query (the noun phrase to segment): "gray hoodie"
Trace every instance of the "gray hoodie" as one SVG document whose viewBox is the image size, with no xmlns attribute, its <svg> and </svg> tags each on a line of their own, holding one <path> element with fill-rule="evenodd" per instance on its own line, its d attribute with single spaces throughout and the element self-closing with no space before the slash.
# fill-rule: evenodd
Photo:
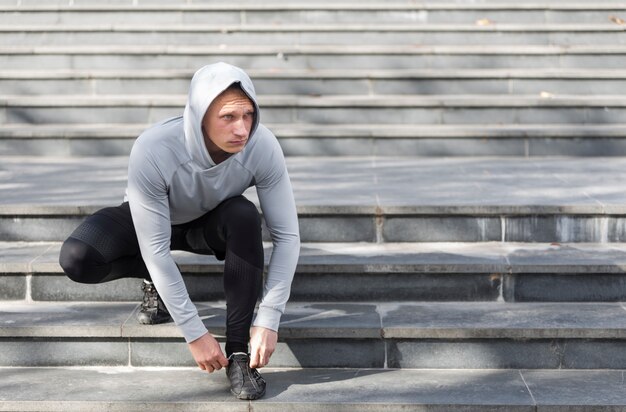
<svg viewBox="0 0 626 412">
<path fill-rule="evenodd" d="M 252 81 L 242 69 L 223 63 L 204 66 L 195 73 L 191 82 L 187 104 L 183 115 L 163 121 L 144 131 L 137 139 L 130 154 L 127 194 L 142 256 L 159 293 L 187 342 L 191 342 L 208 332 L 189 296 L 181 275 L 170 254 L 171 225 L 186 223 L 206 214 L 224 200 L 242 194 L 249 186 L 256 186 L 259 201 L 273 244 L 273 250 L 259 308 L 253 324 L 276 331 L 290 293 L 290 288 L 298 258 L 300 246 L 298 222 L 293 194 L 282 151 L 275 136 L 259 122 L 260 114 Z M 256 115 L 249 139 L 243 150 L 217 165 L 210 157 L 201 130 L 201 121 L 211 102 L 230 85 L 238 82 L 255 105 Z"/>
</svg>

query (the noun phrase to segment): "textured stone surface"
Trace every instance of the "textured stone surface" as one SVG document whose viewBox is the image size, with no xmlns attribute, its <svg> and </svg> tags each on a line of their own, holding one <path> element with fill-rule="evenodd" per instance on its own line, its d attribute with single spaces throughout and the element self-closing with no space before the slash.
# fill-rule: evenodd
<svg viewBox="0 0 626 412">
<path fill-rule="evenodd" d="M 524 301 L 528 302 L 547 301 L 561 301 L 566 302 L 579 301 L 583 302 L 598 301 L 614 302 L 626 300 L 626 279 L 623 275 L 609 274 L 596 274 L 592 272 L 588 274 L 572 276 L 567 274 L 537 274 L 505 276 L 503 294 L 506 301 Z"/>
<path fill-rule="evenodd" d="M 626 342 L 623 340 L 586 340 L 582 339 L 568 342 L 563 351 L 563 368 L 572 369 L 626 369 Z"/>
<path fill-rule="evenodd" d="M 280 338 L 285 339 L 334 338 L 381 338 L 380 328 L 381 324 L 376 304 L 345 304 L 337 303 L 289 304 L 289 310 L 281 317 L 280 332 Z"/>
<path fill-rule="evenodd" d="M 138 304 L 125 303 L 31 303 L 14 302 L 0 304 L 0 336 L 21 337 L 122 337 L 122 325 L 131 315 Z"/>
<path fill-rule="evenodd" d="M 241 412 L 248 411 L 248 403 L 239 401 L 230 394 L 228 382 L 222 373 L 210 376 L 196 368 L 183 370 L 142 370 L 123 368 L 62 369 L 58 368 L 38 369 L 3 369 L 1 375 L 0 410 L 8 411 L 16 410 L 79 411 L 114 411 L 135 410 L 139 411 L 160 410 L 176 411 L 187 410 L 223 410 L 229 412 Z M 63 382 L 62 390 L 57 382 Z"/>
<path fill-rule="evenodd" d="M 539 244 L 504 242 L 433 243 L 303 243 L 291 295 L 292 301 L 400 301 L 421 300 L 468 301 L 472 300 L 493 301 L 500 299 L 511 301 L 622 301 L 626 295 L 624 271 L 626 266 L 626 246 L 619 243 L 589 244 L 585 243 Z M 32 272 L 30 294 L 34 300 L 49 300 L 140 301 L 140 280 L 128 279 L 97 285 L 84 285 L 73 282 L 63 275 L 58 262 L 60 244 L 0 243 L 10 257 L 4 267 L 12 274 L 5 276 L 4 300 L 24 299 L 26 290 L 26 274 Z M 223 300 L 223 264 L 213 257 L 176 251 L 172 254 L 181 267 L 191 298 L 197 301 Z M 266 265 L 271 257 L 271 244 L 265 244 Z M 48 249 L 41 255 L 41 247 Z"/>
<path fill-rule="evenodd" d="M 102 302 L 111 301 L 123 301 L 140 302 L 143 295 L 140 287 L 142 280 L 130 278 L 117 280 L 101 284 L 82 284 L 74 282 L 64 275 L 34 275 L 31 280 L 31 293 L 32 299 L 39 301 L 98 301 Z"/>
<path fill-rule="evenodd" d="M 478 213 L 482 215 L 515 214 L 515 218 L 531 219 L 533 215 L 548 217 L 565 213 L 601 216 L 605 214 L 603 206 L 612 206 L 611 214 L 620 214 L 617 205 L 626 203 L 626 198 L 618 185 L 626 175 L 626 157 L 596 158 L 592 161 L 581 158 L 434 158 L 388 157 L 289 157 L 287 162 L 300 212 L 313 218 L 316 210 L 341 216 L 349 208 L 359 207 L 373 215 L 377 206 L 389 213 L 402 215 L 408 211 L 432 216 L 441 213 L 459 215 Z M 4 215 L 17 217 L 35 211 L 59 214 L 52 206 L 93 207 L 121 203 L 126 182 L 127 157 L 109 157 L 106 162 L 93 158 L 6 157 L 2 158 L 3 171 L 0 182 L 10 183 L 12 188 L 0 201 Z M 549 230 L 577 230 L 577 220 L 550 222 Z M 523 227 L 539 228 L 529 220 L 517 231 L 523 234 Z M 247 194 L 256 201 L 255 193 L 251 191 Z M 10 227 L 15 227 L 21 221 L 15 220 Z M 602 240 L 602 231 L 596 235 Z"/>
<path fill-rule="evenodd" d="M 2 256 L 0 263 L 0 273 L 29 273 L 33 271 L 33 263 L 55 245 L 47 243 L 0 242 L 0 256 Z"/>
<path fill-rule="evenodd" d="M 0 410 L 97 411 L 110 411 L 133 410 L 198 411 L 202 410 L 247 411 L 251 408 L 264 411 L 313 411 L 330 410 L 353 411 L 359 410 L 374 411 L 425 411 L 533 411 L 534 403 L 518 371 L 422 371 L 339 369 L 264 369 L 263 374 L 268 383 L 266 397 L 253 403 L 238 401 L 228 391 L 228 382 L 221 371 L 210 375 L 195 368 L 175 369 L 158 368 L 154 369 L 118 368 L 64 369 L 60 368 L 38 369 L 2 369 L 0 376 Z M 63 389 L 55 385 L 50 382 L 64 382 Z"/>
<path fill-rule="evenodd" d="M 483 303 L 479 302 L 465 303 L 442 303 L 438 302 L 426 303 L 417 302 L 404 304 L 400 303 L 379 304 L 378 310 L 381 314 L 384 334 L 385 338 L 446 338 L 450 339 L 483 338 L 512 338 L 535 339 L 570 337 L 576 338 L 593 337 L 607 337 L 622 338 L 626 337 L 626 313 L 621 304 L 603 303 Z"/>
<path fill-rule="evenodd" d="M 460 274 L 495 273 L 534 274 L 620 274 L 625 272 L 626 262 L 626 246 L 622 243 L 546 243 L 484 242 L 388 242 L 382 243 L 356 242 L 310 243 L 302 242 L 297 271 L 304 274 L 369 274 L 378 273 L 386 275 L 394 273 L 456 273 Z M 36 274 L 62 274 L 58 261 L 61 243 L 0 242 L 0 250 L 7 259 L 2 262 L 5 273 L 20 274 L 32 272 Z M 223 262 L 217 261 L 214 256 L 196 254 L 173 250 L 172 254 L 186 276 L 201 275 L 204 280 L 223 272 Z M 272 251 L 271 243 L 264 243 L 265 264 L 269 263 Z"/>
<path fill-rule="evenodd" d="M 398 411 L 402 410 L 473 411 L 481 410 L 494 411 L 522 411 L 531 410 L 532 400 L 519 374 L 514 371 L 468 372 L 434 371 L 363 370 L 359 371 L 347 370 L 318 370 L 308 371 L 286 370 L 266 373 L 269 382 L 274 382 L 268 389 L 268 393 L 264 399 L 253 404 L 254 409 L 263 411 L 282 410 L 292 411 L 335 410 Z"/>
<path fill-rule="evenodd" d="M 385 354 L 385 343 L 380 339 L 306 339 L 300 340 L 288 339 L 278 343 L 271 360 L 271 367 L 344 368 L 384 368 Z M 195 362 L 190 354 L 188 346 L 182 338 L 176 339 L 163 338 L 155 339 L 132 338 L 130 345 L 130 363 L 134 366 L 194 366 Z"/>
<path fill-rule="evenodd" d="M 512 273 L 533 274 L 559 273 L 563 274 L 588 273 L 592 274 L 609 273 L 621 273 L 622 268 L 626 267 L 626 255 L 621 243 L 589 243 L 585 244 L 575 243 L 564 244 L 554 243 L 550 244 L 510 244 L 510 248 L 505 246 L 507 260 L 510 265 Z"/>
<path fill-rule="evenodd" d="M 318 368 L 328 367 L 337 368 L 380 368 L 385 366 L 385 343 L 380 339 L 288 339 L 278 345 L 276 354 L 271 361 L 273 367 L 295 367 Z"/>
<path fill-rule="evenodd" d="M 28 366 L 32 367 L 39 366 L 120 366 L 127 365 L 129 358 L 129 346 L 127 342 L 112 338 L 92 339 L 77 341 L 67 338 L 0 338 L 0 366 Z"/>
<path fill-rule="evenodd" d="M 294 300 L 316 301 L 331 300 L 349 301 L 370 300 L 378 301 L 437 300 L 496 300 L 499 294 L 500 281 L 488 274 L 422 274 L 400 273 L 382 273 L 346 275 L 337 272 L 296 276 L 294 280 L 291 295 Z"/>
<path fill-rule="evenodd" d="M 422 217 L 411 216 L 407 217 L 394 217 L 385 219 L 384 234 L 385 241 L 394 242 L 449 242 L 456 241 L 463 242 L 496 241 L 502 239 L 500 219 L 496 217 L 491 218 L 447 216 Z"/>
<path fill-rule="evenodd" d="M 425 339 L 421 340 L 395 340 L 388 344 L 388 366 L 392 368 L 443 369 L 465 368 L 470 369 L 512 369 L 517 368 L 540 369 L 554 369 L 560 367 L 560 355 L 552 341 L 543 340 L 520 341 L 499 339 L 471 340 L 456 341 L 452 340 L 442 340 Z"/>
<path fill-rule="evenodd" d="M 614 411 L 623 410 L 626 406 L 626 388 L 624 384 L 624 371 L 547 371 L 525 371 L 521 372 L 538 406 L 537 410 L 542 412 L 547 411 L 580 411 L 603 410 Z"/>
<path fill-rule="evenodd" d="M 269 385 L 264 399 L 251 403 L 256 411 L 309 411 L 332 410 L 351 411 L 355 410 L 416 411 L 561 411 L 620 410 L 626 403 L 623 381 L 624 371 L 536 370 L 486 371 L 466 370 L 444 371 L 431 370 L 287 369 L 264 369 L 263 374 Z M 238 401 L 229 394 L 227 381 L 222 372 L 208 374 L 196 368 L 159 368 L 97 367 L 93 368 L 1 368 L 0 373 L 0 410 L 7 411 L 23 410 L 70 411 L 118 411 L 133 410 L 198 411 L 203 410 L 248 411 L 251 406 L 249 402 Z M 64 382 L 62 388 L 52 382 Z"/>
<path fill-rule="evenodd" d="M 0 300 L 21 300 L 26 298 L 27 285 L 26 278 L 21 276 L 11 276 L 13 275 L 6 276 L 0 275 L 0 284 L 2 284 L 2 288 L 0 290 Z"/>
<path fill-rule="evenodd" d="M 550 303 L 532 304 L 526 303 L 472 302 L 422 303 L 289 303 L 279 331 L 280 342 L 272 359 L 272 367 L 383 367 L 386 361 L 389 367 L 408 368 L 574 368 L 582 369 L 626 367 L 624 353 L 624 303 Z M 137 324 L 136 315 L 139 305 L 127 303 L 13 303 L 0 304 L 0 345 L 7 354 L 0 361 L 13 366 L 118 364 L 129 361 L 132 366 L 194 366 L 193 360 L 179 330 L 172 322 L 149 326 Z M 196 302 L 200 315 L 210 332 L 220 340 L 224 340 L 225 304 Z M 20 344 L 26 349 L 20 353 Z"/>
</svg>

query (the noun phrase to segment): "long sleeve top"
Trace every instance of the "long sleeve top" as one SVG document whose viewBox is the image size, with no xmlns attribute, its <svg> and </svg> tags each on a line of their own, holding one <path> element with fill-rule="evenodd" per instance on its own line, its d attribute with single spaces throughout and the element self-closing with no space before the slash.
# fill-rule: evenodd
<svg viewBox="0 0 626 412">
<path fill-rule="evenodd" d="M 143 132 L 133 145 L 129 161 L 127 195 L 142 256 L 158 292 L 187 342 L 192 342 L 207 332 L 189 295 L 180 273 L 170 253 L 171 226 L 191 221 L 209 212 L 225 199 L 242 194 L 248 187 L 255 186 L 264 218 L 273 243 L 273 249 L 259 307 L 252 325 L 277 330 L 288 299 L 300 248 L 298 221 L 293 193 L 283 154 L 276 137 L 259 122 L 260 115 L 252 82 L 242 70 L 223 63 L 219 63 L 201 68 L 192 79 L 188 102 L 183 116 L 172 118 L 157 124 Z M 201 129 L 201 121 L 211 102 L 223 91 L 235 82 L 239 83 L 255 105 L 256 116 L 247 144 L 242 150 L 218 165 L 212 160 L 205 145 Z"/>
</svg>

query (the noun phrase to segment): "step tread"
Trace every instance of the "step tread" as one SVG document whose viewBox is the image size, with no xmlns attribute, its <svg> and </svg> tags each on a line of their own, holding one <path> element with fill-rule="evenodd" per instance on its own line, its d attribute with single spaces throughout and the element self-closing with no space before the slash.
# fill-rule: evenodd
<svg viewBox="0 0 626 412">
<path fill-rule="evenodd" d="M 569 274 L 585 273 L 620 274 L 626 273 L 626 243 L 555 243 L 479 242 L 465 243 L 461 242 L 379 243 L 337 243 L 302 243 L 297 272 L 298 274 L 341 273 L 405 273 L 409 274 L 424 273 L 436 273 L 473 274 L 478 273 L 509 274 L 531 274 L 536 273 Z M 3 257 L 0 267 L 0 272 L 7 274 L 61 274 L 62 270 L 58 264 L 61 242 L 0 242 L 0 253 Z M 173 255 L 184 273 L 222 273 L 224 264 L 211 256 L 202 256 L 175 250 Z M 266 265 L 271 255 L 271 243 L 265 243 Z"/>
<path fill-rule="evenodd" d="M 281 320 L 280 339 L 332 339 L 341 338 L 364 339 L 620 339 L 626 338 L 626 303 L 515 303 L 493 302 L 393 302 L 386 303 L 366 302 L 349 303 L 334 302 L 289 302 Z M 0 302 L 1 325 L 0 338 L 133 338 L 148 339 L 183 338 L 180 332 L 173 322 L 151 326 L 139 324 L 136 319 L 139 303 L 31 302 Z M 217 337 L 225 337 L 225 302 L 194 302 L 207 329 Z M 141 281 L 137 280 L 137 289 Z"/>
<path fill-rule="evenodd" d="M 534 158 L 512 157 L 470 157 L 436 158 L 368 156 L 342 157 L 320 157 L 309 156 L 286 158 L 300 214 L 341 215 L 450 215 L 478 214 L 483 215 L 574 214 L 599 216 L 626 213 L 626 194 L 622 188 L 626 178 L 626 157 L 589 158 L 544 157 Z M 2 156 L 0 183 L 6 190 L 0 201 L 0 215 L 83 215 L 99 207 L 118 204 L 124 198 L 128 157 L 107 157 L 105 162 L 99 157 L 52 157 Z M 256 203 L 256 194 L 252 188 L 245 193 Z M 336 180 L 341 175 L 341 184 L 327 185 L 328 181 Z M 93 193 L 94 184 L 99 193 Z"/>
<path fill-rule="evenodd" d="M 622 54 L 626 53 L 626 45 L 614 45 L 464 45 L 460 46 L 452 45 L 408 45 L 404 46 L 382 45 L 280 45 L 276 46 L 260 45 L 250 46 L 228 45 L 206 46 L 158 45 L 90 45 L 38 46 L 0 46 L 0 54 L 11 55 L 30 54 L 55 55 L 207 55 L 213 54 L 224 55 L 297 55 L 318 54 L 341 55 L 428 55 L 432 54 L 453 55 L 591 55 Z"/>
<path fill-rule="evenodd" d="M 532 412 L 538 407 L 557 408 L 575 407 L 614 410 L 626 404 L 623 385 L 623 370 L 456 370 L 366 369 L 263 369 L 263 375 L 268 383 L 266 395 L 263 399 L 252 402 L 239 401 L 230 394 L 228 382 L 222 372 L 208 374 L 196 368 L 146 368 L 112 367 L 56 368 L 0 368 L 0 410 L 47 411 L 190 411 L 212 410 L 245 412 L 253 407 L 255 411 L 301 411 L 306 412 L 336 410 L 346 411 L 419 410 Z"/>
<path fill-rule="evenodd" d="M 279 2 L 258 4 L 242 3 L 236 5 L 228 4 L 136 4 L 131 5 L 117 4 L 113 5 L 99 4 L 39 5 L 1 6 L 0 11 L 15 12 L 60 12 L 83 11 L 118 11 L 122 12 L 135 11 L 160 11 L 164 12 L 177 11 L 280 11 L 290 10 L 314 11 L 325 10 L 331 11 L 342 10 L 384 11 L 395 10 L 405 11 L 416 10 L 511 10 L 608 10 L 620 9 L 626 7 L 623 2 L 605 1 L 591 3 L 580 1 L 566 2 L 568 3 L 543 1 L 515 3 L 505 2 L 477 3 L 460 3 L 450 2 L 434 3 L 422 2 L 418 3 L 410 2 L 385 2 L 369 3 L 350 1 L 346 1 L 331 3 L 289 3 Z"/>
<path fill-rule="evenodd" d="M 514 79 L 626 79 L 626 70 L 618 69 L 585 69 L 563 68 L 525 69 L 405 69 L 387 70 L 329 69 L 325 70 L 307 69 L 276 69 L 250 69 L 246 72 L 254 79 L 293 79 L 300 78 L 323 79 L 358 79 L 362 78 L 381 79 L 417 79 L 421 78 L 438 79 Z M 82 79 L 159 79 L 170 80 L 174 78 L 191 79 L 194 70 L 177 69 L 124 70 L 74 70 L 68 69 L 34 70 L 27 69 L 23 70 L 0 70 L 0 79 L 7 80 L 59 80 Z"/>
<path fill-rule="evenodd" d="M 395 24 L 355 24 L 351 23 L 343 24 L 260 24 L 216 24 L 212 25 L 204 24 L 163 24 L 159 25 L 147 24 L 119 24 L 115 23 L 86 25 L 76 24 L 23 24 L 7 25 L 0 27 L 0 33 L 15 32 L 35 33 L 40 32 L 105 32 L 109 33 L 120 32 L 146 32 L 167 33 L 171 32 L 216 33 L 263 32 L 287 33 L 294 32 L 312 32 L 316 33 L 331 32 L 477 32 L 570 32 L 574 33 L 587 32 L 620 32 L 626 30 L 623 25 L 613 24 L 557 24 L 553 23 L 537 24 L 514 24 L 493 22 L 487 25 L 467 24 L 423 24 L 417 25 Z"/>
<path fill-rule="evenodd" d="M 365 125 L 353 124 L 265 124 L 280 138 L 318 137 L 323 138 L 417 138 L 423 137 L 436 138 L 486 138 L 490 139 L 509 138 L 538 138 L 581 137 L 592 139 L 599 137 L 626 137 L 626 123 L 624 124 L 491 124 L 464 124 L 452 125 L 430 124 L 369 124 Z M 135 139 L 150 124 L 75 124 L 22 124 L 16 123 L 0 125 L 0 138 L 21 139 L 106 139 L 110 138 Z"/>
<path fill-rule="evenodd" d="M 281 95 L 259 95 L 258 100 L 261 107 L 294 107 L 341 108 L 364 107 L 376 108 L 385 107 L 529 107 L 626 107 L 626 97 L 619 95 L 575 95 L 553 94 L 545 92 L 545 94 L 519 95 L 408 95 L 361 95 L 339 96 L 335 95 L 313 96 Z M 87 107 L 184 107 L 188 96 L 181 94 L 169 95 L 40 95 L 34 96 L 0 95 L 0 107 L 70 107 L 74 108 Z"/>
</svg>

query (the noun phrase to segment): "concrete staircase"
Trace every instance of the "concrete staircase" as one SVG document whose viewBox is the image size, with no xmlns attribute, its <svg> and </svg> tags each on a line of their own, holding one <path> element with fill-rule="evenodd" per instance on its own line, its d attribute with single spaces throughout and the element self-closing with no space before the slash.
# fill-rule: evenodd
<svg viewBox="0 0 626 412">
<path fill-rule="evenodd" d="M 626 410 L 626 245 L 626 123 L 625 118 L 626 4 L 618 1 L 586 2 L 555 1 L 345 2 L 295 0 L 266 4 L 246 0 L 232 6 L 216 1 L 0 1 L 0 411 L 136 410 L 333 411 L 361 410 L 555 411 Z M 262 119 L 277 135 L 285 152 L 298 206 L 303 245 L 290 303 L 281 324 L 279 347 L 264 375 L 270 384 L 264 401 L 239 402 L 229 394 L 223 373 L 208 376 L 196 368 L 174 324 L 146 327 L 134 321 L 140 295 L 138 281 L 124 280 L 93 286 L 71 283 L 57 264 L 60 243 L 89 212 L 121 202 L 125 185 L 127 156 L 134 139 L 149 123 L 181 113 L 190 76 L 197 67 L 222 59 L 247 69 L 260 95 Z M 176 252 L 190 292 L 208 328 L 219 337 L 225 332 L 220 262 L 210 258 Z"/>
</svg>

